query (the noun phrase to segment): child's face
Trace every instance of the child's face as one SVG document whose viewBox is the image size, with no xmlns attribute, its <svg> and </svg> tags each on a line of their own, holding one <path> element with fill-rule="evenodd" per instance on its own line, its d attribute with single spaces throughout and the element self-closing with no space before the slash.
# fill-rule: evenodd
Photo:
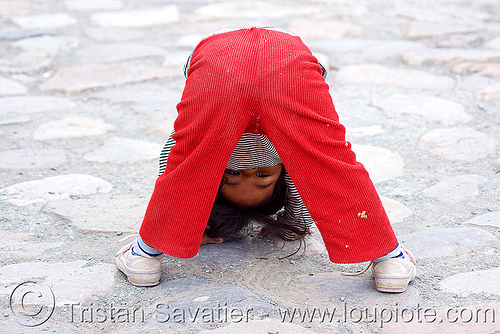
<svg viewBox="0 0 500 334">
<path fill-rule="evenodd" d="M 261 167 L 236 171 L 227 169 L 224 174 L 224 183 L 220 189 L 221 194 L 229 201 L 242 208 L 250 208 L 264 203 L 271 198 L 275 188 L 276 183 L 280 176 L 282 171 L 282 163 L 271 167 Z"/>
</svg>

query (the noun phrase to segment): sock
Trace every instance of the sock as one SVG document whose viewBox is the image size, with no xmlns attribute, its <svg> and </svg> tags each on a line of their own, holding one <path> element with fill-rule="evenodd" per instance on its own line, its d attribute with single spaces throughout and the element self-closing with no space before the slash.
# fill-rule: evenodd
<svg viewBox="0 0 500 334">
<path fill-rule="evenodd" d="M 378 262 L 386 260 L 392 258 L 404 258 L 404 254 L 399 243 L 398 244 L 395 249 L 384 256 L 381 257 L 373 260 L 374 262 Z"/>
<path fill-rule="evenodd" d="M 155 257 L 161 255 L 162 253 L 154 248 L 148 245 L 144 242 L 140 236 L 134 241 L 134 243 L 131 250 L 133 255 L 138 255 L 146 257 Z"/>
</svg>

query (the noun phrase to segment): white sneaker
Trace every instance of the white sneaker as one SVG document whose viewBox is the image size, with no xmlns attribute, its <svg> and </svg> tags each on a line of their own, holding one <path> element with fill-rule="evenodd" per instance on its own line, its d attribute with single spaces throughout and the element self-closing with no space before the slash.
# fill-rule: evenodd
<svg viewBox="0 0 500 334">
<path fill-rule="evenodd" d="M 416 263 L 414 257 L 409 251 L 402 247 L 404 258 L 397 257 L 378 262 L 373 262 L 372 269 L 372 273 L 375 280 L 377 291 L 398 293 L 406 291 L 408 284 L 416 277 Z"/>
<path fill-rule="evenodd" d="M 158 284 L 162 273 L 161 262 L 161 255 L 154 257 L 146 257 L 133 253 L 131 247 L 132 249 L 133 241 L 120 249 L 116 255 L 116 262 L 118 269 L 126 275 L 128 280 L 132 285 L 139 286 L 154 286 Z"/>
<path fill-rule="evenodd" d="M 379 291 L 384 292 L 400 293 L 406 291 L 409 283 L 416 277 L 416 262 L 414 256 L 408 250 L 401 246 L 402 251 L 404 255 L 404 258 L 397 257 L 378 262 L 371 261 L 369 265 L 362 271 L 358 273 L 341 273 L 346 276 L 358 276 L 362 274 L 372 267 L 372 273 L 375 280 L 376 289 Z"/>
</svg>

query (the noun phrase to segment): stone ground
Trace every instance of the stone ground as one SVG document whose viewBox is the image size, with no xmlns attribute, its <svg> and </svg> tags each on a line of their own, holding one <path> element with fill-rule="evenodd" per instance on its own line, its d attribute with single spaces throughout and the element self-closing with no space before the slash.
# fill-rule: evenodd
<svg viewBox="0 0 500 334">
<path fill-rule="evenodd" d="M 500 7 L 498 0 L 310 1 L 122 0 L 0 0 L 0 8 L 0 264 L 0 333 L 170 332 L 175 333 L 496 333 L 500 332 L 500 176 L 500 108 Z M 365 264 L 341 265 L 329 263 L 318 233 L 314 234 L 307 254 L 289 256 L 297 245 L 259 237 L 257 231 L 240 242 L 204 246 L 197 257 L 187 260 L 164 257 L 162 284 L 152 288 L 133 288 L 115 268 L 116 240 L 137 231 L 156 177 L 158 154 L 171 128 L 184 82 L 182 65 L 196 43 L 210 31 L 222 26 L 285 26 L 300 35 L 329 70 L 328 82 L 338 111 L 354 150 L 371 174 L 401 242 L 416 254 L 419 274 L 406 293 L 394 295 L 375 292 L 371 276 L 345 277 L 340 272 L 361 270 Z"/>
</svg>

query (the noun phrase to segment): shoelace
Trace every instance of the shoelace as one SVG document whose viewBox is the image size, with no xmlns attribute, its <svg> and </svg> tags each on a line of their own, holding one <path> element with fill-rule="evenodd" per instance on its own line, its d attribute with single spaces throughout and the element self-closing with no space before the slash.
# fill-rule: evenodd
<svg viewBox="0 0 500 334">
<path fill-rule="evenodd" d="M 345 276 L 359 276 L 366 272 L 374 263 L 373 261 L 370 261 L 366 268 L 359 272 L 354 273 L 342 272 L 341 274 Z M 411 252 L 403 246 L 401 245 L 402 252 L 407 255 L 414 265 L 416 265 L 416 261 L 415 258 Z"/>
<path fill-rule="evenodd" d="M 133 234 L 128 236 L 127 236 L 117 241 L 116 243 L 120 243 L 128 240 L 135 237 L 139 237 L 139 234 Z M 133 243 L 130 243 L 129 247 L 127 247 L 123 249 L 116 254 L 116 256 L 118 256 L 124 253 L 128 250 L 129 250 Z"/>
</svg>

